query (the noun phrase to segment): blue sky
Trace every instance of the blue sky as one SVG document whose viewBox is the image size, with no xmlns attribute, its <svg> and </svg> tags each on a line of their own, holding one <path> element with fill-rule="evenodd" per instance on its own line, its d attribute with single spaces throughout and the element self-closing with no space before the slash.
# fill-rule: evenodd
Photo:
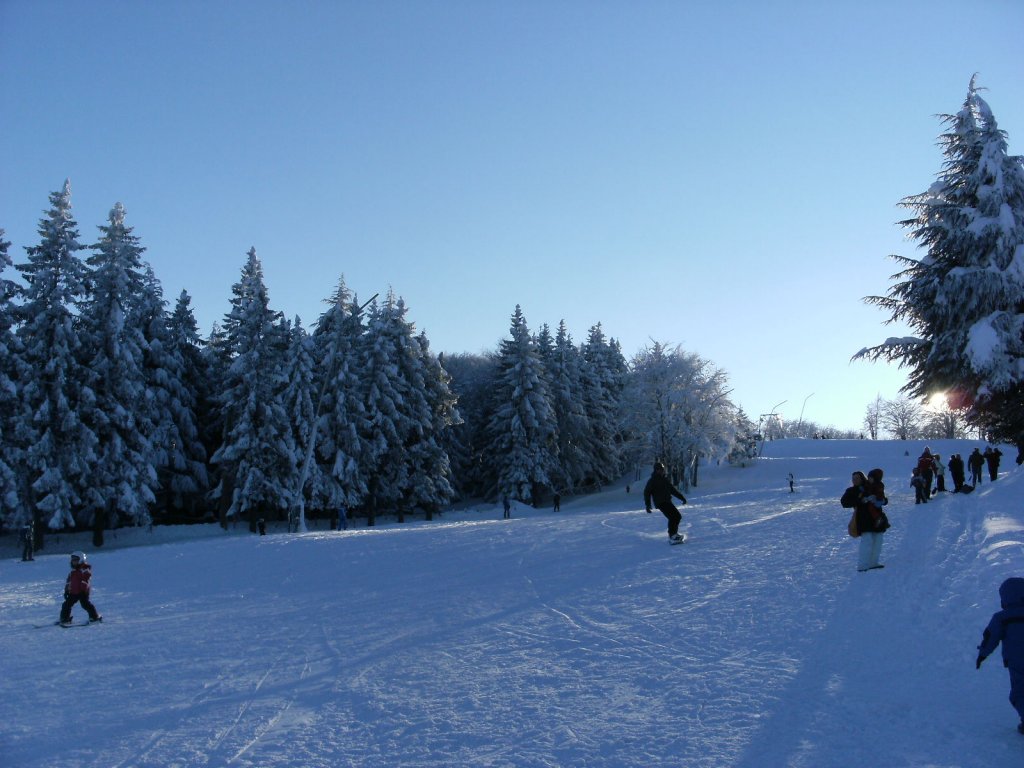
<svg viewBox="0 0 1024 768">
<path fill-rule="evenodd" d="M 122 201 L 170 302 L 186 288 L 204 334 L 223 316 L 249 247 L 258 249 L 273 307 L 312 325 L 341 274 L 361 298 L 393 288 L 438 353 L 495 349 L 518 302 L 532 330 L 564 320 L 578 342 L 597 321 L 631 355 L 655 339 L 698 353 L 729 373 L 735 400 L 755 419 L 783 400 L 783 417 L 858 429 L 869 400 L 894 397 L 906 376 L 893 366 L 848 362 L 857 350 L 903 332 L 860 298 L 889 290 L 893 253 L 917 255 L 899 227 L 901 198 L 925 190 L 941 167 L 936 114 L 958 111 L 974 72 L 1015 154 L 1024 154 L 1024 4 L 1013 0 L 902 2 L 29 2 L 0 0 L 0 217 L 15 263 L 23 262 L 51 194 L 69 177 L 83 242 L 91 242 L 114 202 Z"/>
</svg>

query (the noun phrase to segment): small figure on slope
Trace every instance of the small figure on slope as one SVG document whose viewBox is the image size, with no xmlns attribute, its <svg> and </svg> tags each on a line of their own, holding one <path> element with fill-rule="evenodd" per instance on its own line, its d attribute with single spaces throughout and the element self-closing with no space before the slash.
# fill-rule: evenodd
<svg viewBox="0 0 1024 768">
<path fill-rule="evenodd" d="M 679 499 L 684 505 L 688 503 L 686 499 L 672 484 L 667 478 L 664 464 L 659 461 L 654 464 L 653 472 L 644 489 L 645 508 L 648 513 L 652 512 L 652 501 L 668 520 L 668 535 L 671 543 L 680 543 L 685 539 L 677 532 L 681 521 L 681 515 L 672 502 L 673 495 Z"/>
<path fill-rule="evenodd" d="M 1014 577 L 1005 580 L 999 589 L 1002 610 L 995 613 L 984 631 L 975 668 L 980 669 L 982 663 L 1002 642 L 1002 653 L 1004 666 L 1008 668 L 1010 679 L 1010 702 L 1020 717 L 1019 732 L 1024 735 L 1024 578 Z"/>
<path fill-rule="evenodd" d="M 34 561 L 34 532 L 33 523 L 29 522 L 22 527 L 20 540 L 22 544 L 22 561 Z"/>
<path fill-rule="evenodd" d="M 59 623 L 64 626 L 73 624 L 71 612 L 74 605 L 79 602 L 88 613 L 90 622 L 103 621 L 89 597 L 91 589 L 91 565 L 87 563 L 86 555 L 80 551 L 71 553 L 70 560 L 71 570 L 66 581 L 64 593 L 64 602 L 61 609 Z"/>
</svg>

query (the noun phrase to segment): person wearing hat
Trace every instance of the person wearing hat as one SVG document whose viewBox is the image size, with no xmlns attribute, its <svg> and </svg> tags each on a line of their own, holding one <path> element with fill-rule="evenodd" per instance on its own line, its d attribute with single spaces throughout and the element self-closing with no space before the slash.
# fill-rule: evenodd
<svg viewBox="0 0 1024 768">
<path fill-rule="evenodd" d="M 90 622 L 98 622 L 103 620 L 89 598 L 91 587 L 91 565 L 87 563 L 86 555 L 80 551 L 74 551 L 70 557 L 71 570 L 66 581 L 64 593 L 64 602 L 61 609 L 59 623 L 63 626 L 70 626 L 72 622 L 71 610 L 76 603 L 80 603 L 88 613 Z"/>
<path fill-rule="evenodd" d="M 677 532 L 681 521 L 681 514 L 671 501 L 673 496 L 679 499 L 684 505 L 688 503 L 686 499 L 672 484 L 667 477 L 665 466 L 659 461 L 654 464 L 653 472 L 644 489 L 644 496 L 645 506 L 648 513 L 652 513 L 652 501 L 668 520 L 668 535 L 671 543 L 679 543 L 683 541 L 683 537 Z"/>
</svg>

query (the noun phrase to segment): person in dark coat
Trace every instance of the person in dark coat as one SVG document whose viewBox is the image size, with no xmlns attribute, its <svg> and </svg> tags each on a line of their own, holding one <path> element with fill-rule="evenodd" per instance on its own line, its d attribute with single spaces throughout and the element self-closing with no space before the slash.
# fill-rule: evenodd
<svg viewBox="0 0 1024 768">
<path fill-rule="evenodd" d="M 23 550 L 22 555 L 22 561 L 34 561 L 34 532 L 33 523 L 30 522 L 22 527 L 20 537 Z"/>
<path fill-rule="evenodd" d="M 923 501 L 927 502 L 931 495 L 932 486 L 935 470 L 934 461 L 929 447 L 925 447 L 921 456 L 919 457 L 917 467 L 919 469 L 924 485 L 924 494 Z"/>
<path fill-rule="evenodd" d="M 652 513 L 652 502 L 661 511 L 668 521 L 668 535 L 671 542 L 678 543 L 683 537 L 679 535 L 678 530 L 681 519 L 681 514 L 671 501 L 673 496 L 679 499 L 683 505 L 688 503 L 685 497 L 672 484 L 667 477 L 664 464 L 659 461 L 654 464 L 653 472 L 644 489 L 645 508 L 648 513 Z"/>
<path fill-rule="evenodd" d="M 963 460 L 959 454 L 954 454 L 949 458 L 948 466 L 950 474 L 954 486 L 953 493 L 960 493 L 965 481 L 965 465 Z"/>
<path fill-rule="evenodd" d="M 883 541 L 882 536 L 889 527 L 888 518 L 881 509 L 888 504 L 882 479 L 883 474 L 881 469 L 873 469 L 869 475 L 857 470 L 852 473 L 852 483 L 841 496 L 840 503 L 843 508 L 854 510 L 856 523 L 860 541 L 859 545 L 857 569 L 861 572 L 885 568 L 879 561 Z"/>
<path fill-rule="evenodd" d="M 1010 678 L 1010 702 L 1020 717 L 1019 732 L 1024 735 L 1024 578 L 1012 577 L 1005 580 L 999 589 L 1002 610 L 995 613 L 984 631 L 975 667 L 979 670 L 982 663 L 1001 643 L 1004 666 L 1008 669 Z"/>
<path fill-rule="evenodd" d="M 1002 453 L 998 448 L 986 448 L 984 457 L 988 467 L 990 476 L 990 480 L 994 482 L 997 479 L 1000 460 Z"/>
<path fill-rule="evenodd" d="M 971 472 L 972 480 L 972 485 L 976 486 L 982 482 L 982 469 L 985 463 L 985 459 L 978 448 L 975 448 L 968 459 L 968 466 Z"/>
</svg>

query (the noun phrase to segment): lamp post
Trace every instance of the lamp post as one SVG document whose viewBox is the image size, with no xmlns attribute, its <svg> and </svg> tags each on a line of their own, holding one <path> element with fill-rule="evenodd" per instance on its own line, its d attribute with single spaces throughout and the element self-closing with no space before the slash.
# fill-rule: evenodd
<svg viewBox="0 0 1024 768">
<path fill-rule="evenodd" d="M 802 425 L 802 421 L 805 407 L 807 402 L 814 394 L 813 392 L 804 399 L 799 418 L 797 430 L 799 430 Z"/>
<path fill-rule="evenodd" d="M 765 422 L 765 428 L 762 432 L 762 439 L 758 454 L 759 456 L 763 454 L 763 447 L 766 440 L 766 434 L 776 411 L 780 406 L 789 400 L 784 400 L 774 406 L 769 413 Z"/>
</svg>

